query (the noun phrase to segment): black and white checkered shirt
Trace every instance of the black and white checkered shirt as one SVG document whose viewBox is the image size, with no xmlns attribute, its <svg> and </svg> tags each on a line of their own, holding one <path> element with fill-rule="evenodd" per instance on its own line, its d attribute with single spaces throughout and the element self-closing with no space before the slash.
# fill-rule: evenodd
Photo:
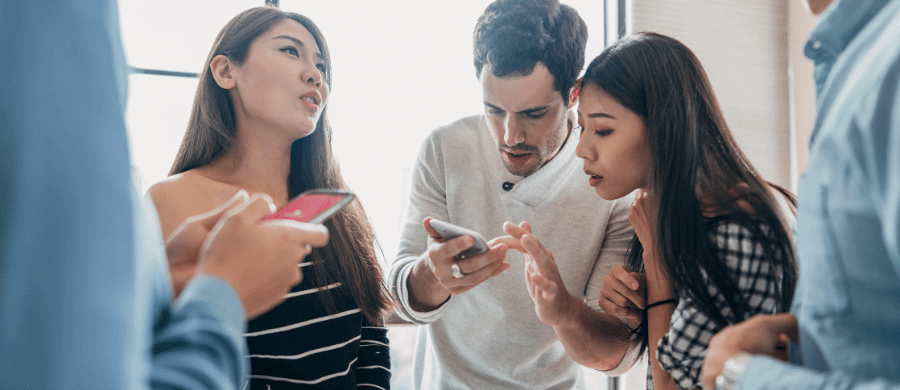
<svg viewBox="0 0 900 390">
<path fill-rule="evenodd" d="M 771 262 L 766 260 L 766 248 L 771 244 L 768 237 L 761 237 L 748 228 L 735 215 L 723 215 L 709 220 L 711 238 L 718 248 L 719 256 L 726 264 L 750 310 L 748 317 L 758 314 L 774 314 L 777 307 L 776 298 L 781 271 L 773 272 Z M 700 372 L 709 341 L 721 328 L 703 312 L 695 300 L 690 298 L 681 298 L 672 316 L 668 333 L 661 338 L 657 347 L 657 357 L 662 368 L 671 374 L 676 385 L 683 389 L 701 388 Z M 724 298 L 703 271 L 702 276 L 707 282 L 709 294 L 716 299 L 716 305 L 727 319 L 735 322 L 735 317 Z M 758 223 L 762 233 L 767 234 L 770 226 L 756 219 L 752 219 Z M 651 370 L 648 369 L 648 389 L 653 389 Z"/>
</svg>

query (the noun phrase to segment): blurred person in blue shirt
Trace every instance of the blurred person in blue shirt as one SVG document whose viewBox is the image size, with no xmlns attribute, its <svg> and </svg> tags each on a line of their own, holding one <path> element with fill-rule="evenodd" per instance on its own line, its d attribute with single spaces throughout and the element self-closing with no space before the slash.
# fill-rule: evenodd
<svg viewBox="0 0 900 390">
<path fill-rule="evenodd" d="M 810 141 L 810 160 L 800 185 L 797 244 L 800 266 L 800 279 L 792 314 L 756 317 L 720 332 L 712 341 L 703 366 L 705 387 L 753 389 L 855 388 L 876 389 L 900 388 L 900 43 L 900 0 L 808 0 L 811 12 L 822 15 L 807 44 L 805 54 L 815 62 L 814 77 L 817 88 L 817 117 Z M 800 342 L 791 346 L 791 360 L 798 366 L 771 358 L 777 344 L 791 338 Z"/>
<path fill-rule="evenodd" d="M 244 337 L 245 321 L 275 306 L 300 278 L 296 264 L 314 247 L 328 242 L 325 227 L 283 221 L 259 224 L 258 219 L 274 210 L 270 198 L 241 192 L 217 210 L 187 219 L 169 238 L 164 248 L 155 211 L 143 202 L 133 185 L 124 116 L 127 68 L 122 49 L 116 4 L 110 0 L 29 2 L 0 0 L 0 157 L 0 384 L 0 388 L 27 389 L 237 388 L 247 377 Z M 172 262 L 196 262 L 197 274 L 174 303 L 166 259 Z"/>
</svg>

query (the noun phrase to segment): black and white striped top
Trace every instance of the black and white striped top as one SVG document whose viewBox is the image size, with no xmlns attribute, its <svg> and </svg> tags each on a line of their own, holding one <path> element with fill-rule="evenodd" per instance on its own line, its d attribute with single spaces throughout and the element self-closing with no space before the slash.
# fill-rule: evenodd
<svg viewBox="0 0 900 390">
<path fill-rule="evenodd" d="M 267 313 L 249 322 L 246 337 L 249 352 L 251 370 L 250 381 L 242 388 L 251 390 L 300 389 L 388 389 L 391 375 L 389 347 L 385 327 L 371 324 L 347 294 L 332 294 L 337 312 L 329 315 L 319 303 L 319 295 L 312 276 L 310 263 L 304 262 L 300 264 L 304 280 L 292 289 L 285 301 Z M 341 287 L 339 282 L 326 287 L 337 292 Z"/>
</svg>

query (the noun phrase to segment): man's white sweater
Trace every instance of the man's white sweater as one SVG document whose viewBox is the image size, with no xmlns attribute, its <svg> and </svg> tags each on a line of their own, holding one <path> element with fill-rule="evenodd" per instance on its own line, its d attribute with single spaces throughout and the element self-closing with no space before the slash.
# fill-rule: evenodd
<svg viewBox="0 0 900 390">
<path fill-rule="evenodd" d="M 604 200 L 597 195 L 582 170 L 583 162 L 574 155 L 579 134 L 572 132 L 558 154 L 536 172 L 525 178 L 513 175 L 505 167 L 483 116 L 466 117 L 431 133 L 422 146 L 413 174 L 408 209 L 404 220 L 397 258 L 392 265 L 388 284 L 398 303 L 400 316 L 419 324 L 413 368 L 413 387 L 417 389 L 568 389 L 585 387 L 579 366 L 568 357 L 552 328 L 538 320 L 524 280 L 524 257 L 514 249 L 507 252 L 509 270 L 464 293 L 454 296 L 435 311 L 424 313 L 413 311 L 409 305 L 407 282 L 412 265 L 427 248 L 427 235 L 422 226 L 425 217 L 433 217 L 480 232 L 487 240 L 503 235 L 503 221 L 531 223 L 534 235 L 553 253 L 567 290 L 596 310 L 602 278 L 614 264 L 622 264 L 633 233 L 628 220 L 631 198 L 627 197 L 614 202 Z M 633 364 L 632 350 L 614 372 L 620 373 Z M 515 184 L 508 192 L 502 188 L 505 182 Z"/>
</svg>

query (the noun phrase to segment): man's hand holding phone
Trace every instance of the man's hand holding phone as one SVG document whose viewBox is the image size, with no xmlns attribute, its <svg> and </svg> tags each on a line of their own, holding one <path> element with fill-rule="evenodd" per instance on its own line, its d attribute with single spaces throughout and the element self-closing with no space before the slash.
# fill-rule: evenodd
<svg viewBox="0 0 900 390">
<path fill-rule="evenodd" d="M 460 294 L 503 272 L 511 267 L 505 261 L 508 246 L 505 241 L 512 239 L 506 235 L 487 242 L 476 232 L 428 217 L 423 224 L 425 230 L 429 236 L 429 248 L 420 258 L 413 270 L 412 278 L 419 278 L 419 282 L 410 282 L 411 296 L 410 303 L 416 311 L 431 311 L 447 300 L 451 294 Z"/>
</svg>

